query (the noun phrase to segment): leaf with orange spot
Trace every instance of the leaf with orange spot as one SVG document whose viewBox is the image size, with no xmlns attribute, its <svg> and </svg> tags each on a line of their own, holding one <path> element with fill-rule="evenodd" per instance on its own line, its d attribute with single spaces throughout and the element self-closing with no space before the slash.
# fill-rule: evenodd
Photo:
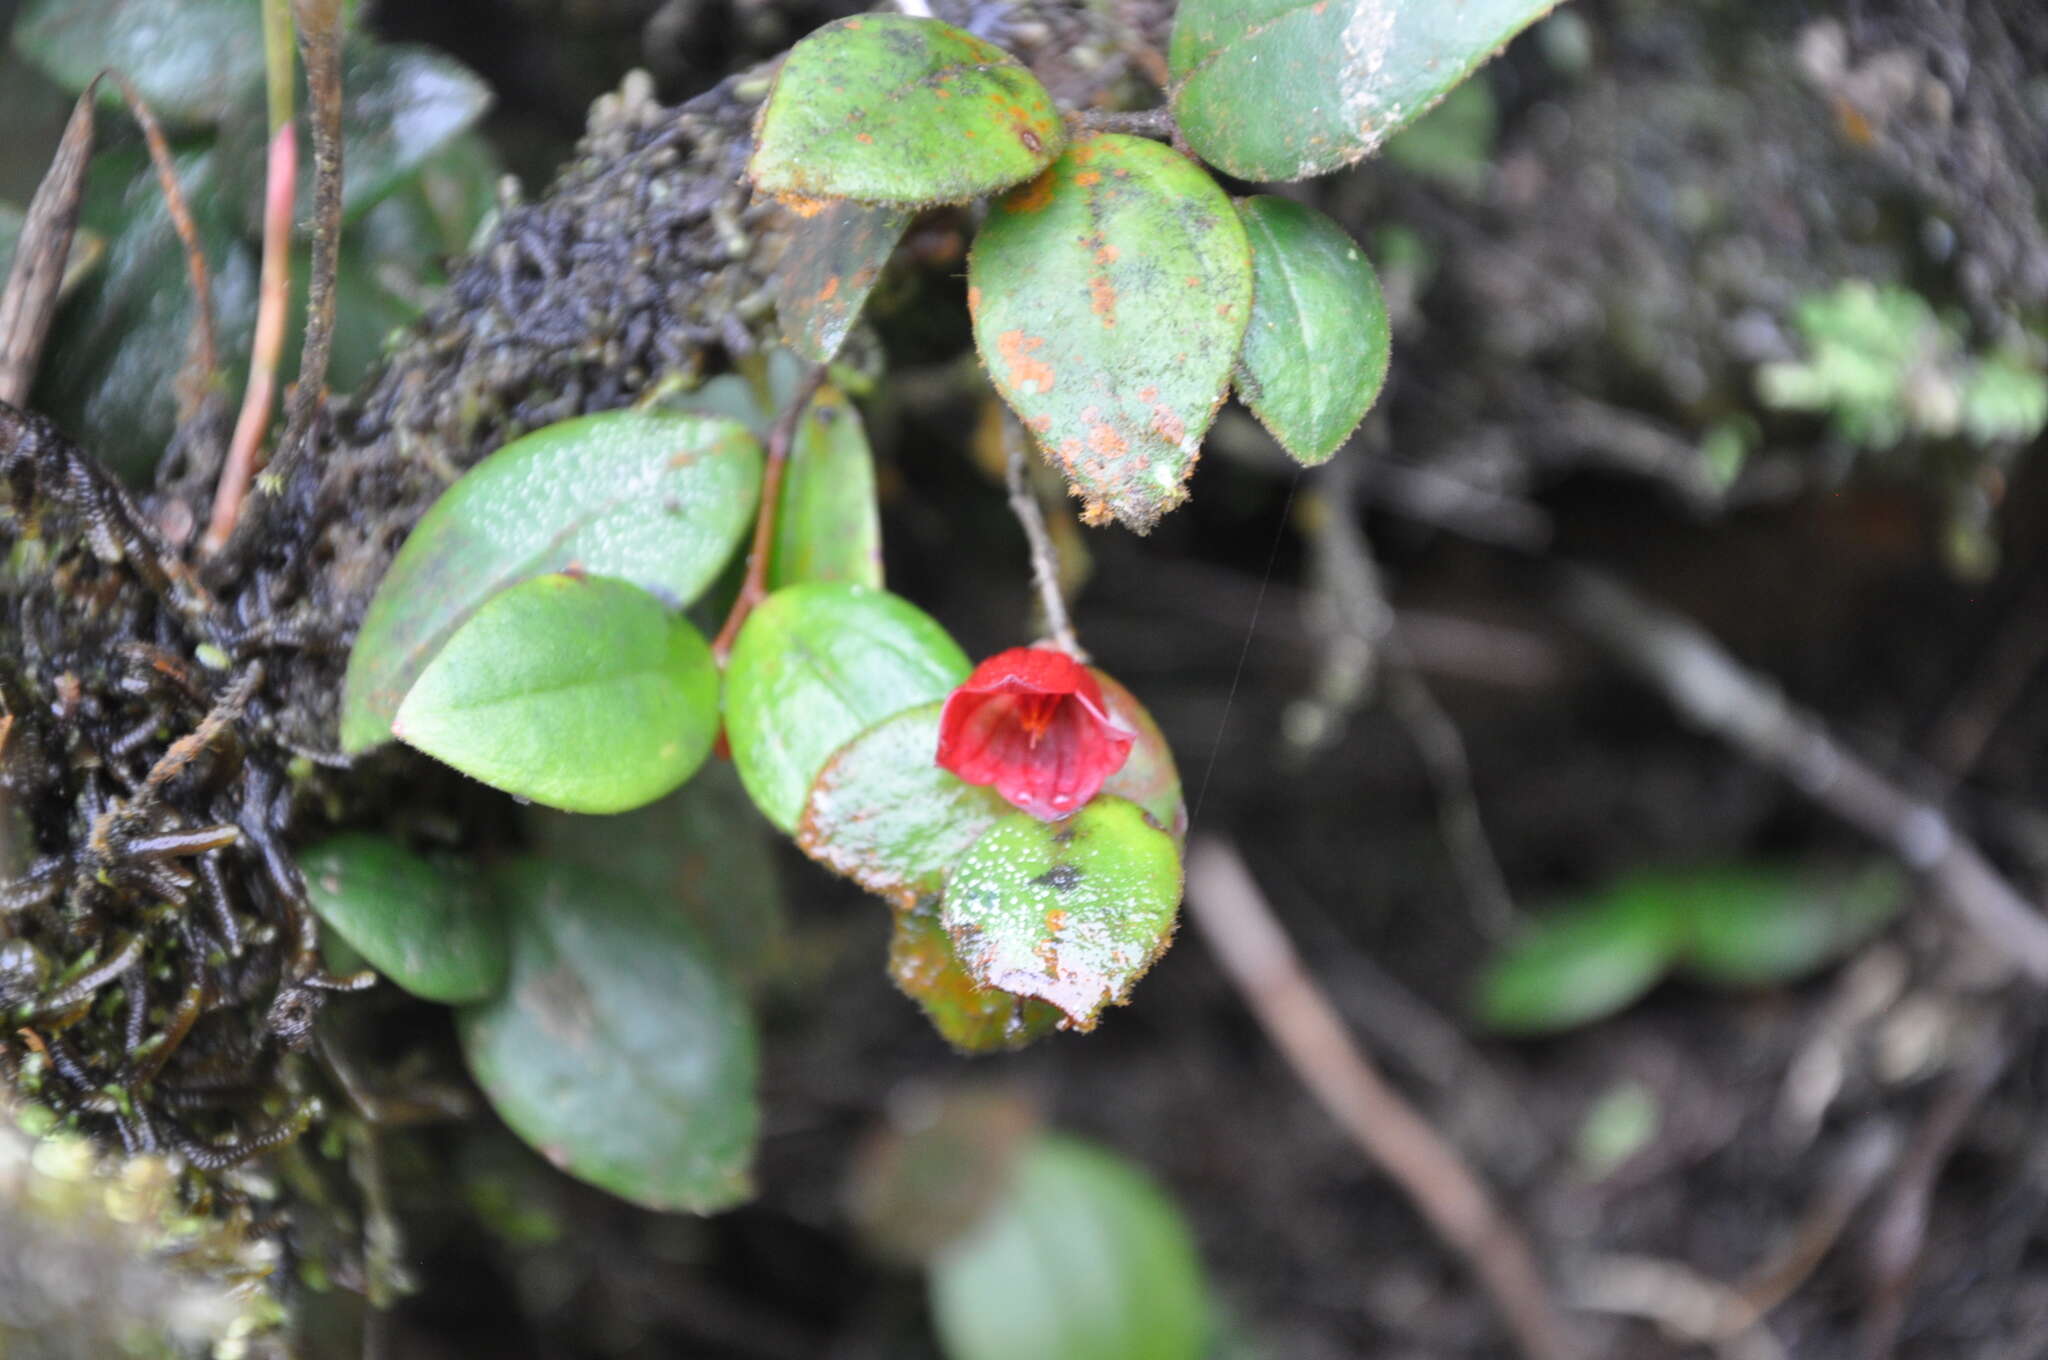
<svg viewBox="0 0 2048 1360">
<path fill-rule="evenodd" d="M 899 990 L 919 1004 L 939 1035 L 962 1052 L 979 1053 L 1018 1049 L 1058 1027 L 1062 1012 L 1046 1002 L 982 986 L 963 967 L 933 901 L 927 900 L 896 914 L 888 958 L 888 973 Z"/>
<path fill-rule="evenodd" d="M 1253 181 L 1294 181 L 1340 169 L 1376 151 L 1385 138 L 1426 111 L 1520 31 L 1555 7 L 1556 0 L 1187 0 L 1177 10 L 1168 52 L 1172 105 L 1180 129 L 1197 155 L 1233 175 Z"/>
<path fill-rule="evenodd" d="M 875 208 L 842 199 L 826 204 L 823 211 L 793 226 L 776 272 L 776 310 L 784 336 L 794 350 L 816 363 L 834 358 L 853 327 L 912 215 L 907 209 Z"/>
<path fill-rule="evenodd" d="M 969 257 L 977 346 L 996 386 L 1087 504 L 1090 523 L 1114 517 L 1141 533 L 1181 501 L 1204 434 L 1225 392 L 1251 310 L 1251 248 L 1230 201 L 1200 167 L 1167 147 L 1136 137 L 1105 133 L 1078 141 L 1042 178 L 997 202 Z"/>
<path fill-rule="evenodd" d="M 796 45 L 785 59 L 760 116 L 750 174 L 762 192 L 907 207 L 965 202 L 1032 178 L 1060 152 L 1066 133 L 1050 96 L 1034 75 L 1006 52 L 940 20 L 871 13 L 827 24 Z"/>
</svg>

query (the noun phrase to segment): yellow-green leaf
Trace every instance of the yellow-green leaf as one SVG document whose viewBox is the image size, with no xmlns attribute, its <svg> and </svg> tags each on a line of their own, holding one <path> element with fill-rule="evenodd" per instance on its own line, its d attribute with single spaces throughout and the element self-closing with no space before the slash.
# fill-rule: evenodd
<svg viewBox="0 0 2048 1360">
<path fill-rule="evenodd" d="M 836 387 L 821 387 L 797 425 L 780 493 L 780 506 L 767 576 L 770 590 L 808 582 L 842 582 L 880 588 L 883 583 L 880 524 L 873 457 L 859 412 Z"/>
<path fill-rule="evenodd" d="M 852 199 L 867 203 L 915 206 L 968 201 L 1030 178 L 1060 152 L 1065 132 L 1050 97 L 1034 75 L 1003 50 L 937 19 L 868 13 L 828 24 L 798 43 L 786 57 L 761 114 L 750 172 L 761 191 L 806 199 Z"/>
</svg>

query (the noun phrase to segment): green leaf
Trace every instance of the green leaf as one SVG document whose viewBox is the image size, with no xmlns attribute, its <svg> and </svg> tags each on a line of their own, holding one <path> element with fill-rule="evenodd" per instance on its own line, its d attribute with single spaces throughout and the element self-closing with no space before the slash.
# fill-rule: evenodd
<svg viewBox="0 0 2048 1360">
<path fill-rule="evenodd" d="M 813 859 L 905 909 L 941 890 L 948 874 L 981 837 L 1015 811 L 994 789 L 966 783 L 935 763 L 943 700 L 903 711 L 863 731 L 831 755 L 810 790 L 796 832 L 797 844 Z"/>
<path fill-rule="evenodd" d="M 346 50 L 343 77 L 343 199 L 346 218 L 351 221 L 378 202 L 480 120 L 493 101 L 489 87 L 467 67 L 434 49 L 415 45 L 356 42 Z M 306 175 L 300 202 L 302 215 L 311 213 L 311 174 Z M 300 162 L 310 167 L 310 156 Z"/>
<path fill-rule="evenodd" d="M 1134 983 L 1170 943 L 1181 889 L 1181 862 L 1172 837 L 1150 823 L 1139 807 L 1121 798 L 1099 796 L 1071 817 L 1052 824 L 1014 812 L 985 834 L 956 866 L 944 892 L 943 919 L 970 974 L 983 985 L 1051 1002 L 1065 1012 L 1072 1029 L 1091 1030 L 1104 1006 L 1125 1002 Z"/>
<path fill-rule="evenodd" d="M 259 0 L 29 0 L 14 23 L 14 49 L 67 90 L 80 93 L 103 68 L 125 71 L 159 118 L 173 127 L 220 122 L 255 101 L 265 76 Z M 107 105 L 119 104 L 121 95 L 111 82 L 102 82 L 99 99 Z"/>
<path fill-rule="evenodd" d="M 1200 167 L 1166 147 L 1137 137 L 1106 134 L 1079 140 L 1045 175 L 1004 198 L 992 210 L 971 251 L 969 299 L 979 353 L 996 386 L 1086 503 L 1090 523 L 1114 517 L 1141 533 L 1182 500 L 1202 439 L 1226 390 L 1250 313 L 1253 287 L 1249 243 L 1230 201 Z"/>
<path fill-rule="evenodd" d="M 782 484 L 776 534 L 771 547 L 768 581 L 771 590 L 808 582 L 843 582 L 880 588 L 883 583 L 879 513 L 877 505 L 874 462 L 858 410 L 836 388 L 822 386 L 797 426 Z"/>
<path fill-rule="evenodd" d="M 930 1269 L 933 1320 L 949 1360 L 1197 1360 L 1205 1354 L 1211 1331 L 1207 1289 L 1191 1232 L 1172 1202 L 1135 1167 L 1101 1149 L 1064 1137 L 1044 1137 L 1022 1156 L 1008 1192 L 976 1229 L 941 1252 Z"/>
<path fill-rule="evenodd" d="M 1119 797 L 1134 803 L 1159 826 L 1171 834 L 1177 846 L 1184 842 L 1188 820 L 1180 778 L 1172 751 L 1154 718 L 1124 685 L 1100 669 L 1089 668 L 1100 684 L 1110 716 L 1138 734 L 1124 765 L 1104 782 L 1099 793 Z"/>
<path fill-rule="evenodd" d="M 718 730 L 718 669 L 709 647 L 693 626 L 639 587 L 609 578 L 556 573 L 526 581 L 493 598 L 457 629 L 412 687 L 397 715 L 393 732 L 408 744 L 495 788 L 554 807 L 583 813 L 616 813 L 643 806 L 682 785 L 709 754 Z"/>
<path fill-rule="evenodd" d="M 80 220 L 107 241 L 104 265 L 59 312 L 34 391 L 34 405 L 56 419 L 87 447 L 133 482 L 144 483 L 174 431 L 178 414 L 178 380 L 188 361 L 196 313 L 184 252 L 152 170 L 139 148 L 119 147 L 93 158 Z M 220 155 L 212 151 L 173 158 L 211 269 L 210 288 L 223 359 L 233 365 L 247 352 L 257 293 L 257 254 L 236 232 L 231 205 L 221 198 Z"/>
<path fill-rule="evenodd" d="M 458 1003 L 486 1000 L 503 986 L 508 970 L 508 931 L 484 892 L 480 879 L 466 864 L 437 862 L 410 852 L 391 839 L 365 833 L 347 833 L 312 846 L 298 857 L 311 905 L 324 922 L 371 965 L 409 993 L 431 1001 Z"/>
<path fill-rule="evenodd" d="M 903 994 L 918 1003 L 939 1035 L 961 1052 L 975 1054 L 1019 1049 L 1058 1028 L 1063 1012 L 1048 1003 L 980 985 L 966 970 L 946 929 L 936 899 L 927 898 L 896 912 L 888 958 L 888 975 Z"/>
<path fill-rule="evenodd" d="M 1390 345 L 1389 320 L 1377 277 L 1360 249 L 1337 223 L 1313 209 L 1279 197 L 1259 196 L 1239 201 L 1238 208 L 1251 242 L 1255 282 L 1252 315 L 1236 372 L 1236 390 L 1277 441 L 1300 462 L 1313 465 L 1326 461 L 1349 436 L 1376 400 L 1387 373 Z"/>
<path fill-rule="evenodd" d="M 797 44 L 785 59 L 762 112 L 750 172 L 760 190 L 772 194 L 911 206 L 965 202 L 1029 179 L 1061 151 L 1065 131 L 1048 93 L 1033 75 L 1006 52 L 944 22 L 896 15 L 866 14 L 827 24 Z"/>
<path fill-rule="evenodd" d="M 1348 0 L 1186 0 L 1177 13 L 1168 53 L 1173 108 L 1182 133 L 1199 156 L 1231 174 L 1252 181 L 1293 181 L 1339 169 L 1373 152 L 1388 135 L 1417 118 L 1525 27 L 1554 8 L 1558 0 Z"/>
<path fill-rule="evenodd" d="M 755 1093 L 756 1043 L 752 1022 L 738 994 L 688 923 L 665 900 L 585 868 L 525 859 L 500 866 L 491 878 L 513 925 L 510 985 L 494 1000 L 459 1012 L 460 1037 L 471 1071 L 497 1111 L 519 1136 L 568 1173 L 646 1208 L 707 1213 L 730 1207 L 751 1194 L 749 1170 L 758 1123 Z"/>
<path fill-rule="evenodd" d="M 826 202 L 807 220 L 791 224 L 790 243 L 781 258 L 776 277 L 776 309 L 782 332 L 792 348 L 813 362 L 829 362 L 839 351 L 913 215 L 908 210 L 891 207 L 873 207 L 847 200 Z"/>
<path fill-rule="evenodd" d="M 1490 1029 L 1511 1034 L 1540 1034 L 1566 1030 L 1617 1013 L 1641 997 L 1665 975 L 1683 944 L 1685 923 L 1682 913 L 1663 895 L 1624 892 L 1547 914 L 1490 964 L 1478 983 L 1476 1015 Z"/>
<path fill-rule="evenodd" d="M 726 669 L 726 729 L 735 765 L 757 808 L 785 833 L 794 831 L 813 781 L 834 751 L 867 728 L 906 709 L 943 697 L 970 672 L 968 658 L 936 622 L 902 598 L 855 584 L 821 583 L 789 587 L 770 596 L 751 613 L 735 642 Z"/>
<path fill-rule="evenodd" d="M 1858 872 L 1834 870 L 1795 872 L 1757 868 L 1701 871 L 1685 875 L 1646 875 L 1631 881 L 1631 892 L 1662 894 L 1680 905 L 1688 922 L 1681 967 L 1689 975 L 1723 986 L 1760 986 L 1795 980 L 1852 951 L 1894 917 L 1904 900 L 1905 880 L 1892 865 L 1876 861 Z"/>
<path fill-rule="evenodd" d="M 359 753 L 388 739 L 390 719 L 434 653 L 485 600 L 523 579 L 570 568 L 631 581 L 676 606 L 688 605 L 713 579 L 751 525 L 763 459 L 758 441 L 732 421 L 677 412 L 620 410 L 566 420 L 515 440 L 472 468 L 432 506 L 407 539 L 368 607 L 346 671 L 340 738 L 344 751 Z"/>
<path fill-rule="evenodd" d="M 631 882 L 639 891 L 680 911 L 695 927 L 718 959 L 735 974 L 753 980 L 763 979 L 780 963 L 784 943 L 782 898 L 768 829 L 753 809 L 729 764 L 721 761 L 708 764 L 682 788 L 641 810 L 609 817 L 576 816 L 535 809 L 525 819 L 534 849 L 549 859 L 575 863 Z"/>
</svg>

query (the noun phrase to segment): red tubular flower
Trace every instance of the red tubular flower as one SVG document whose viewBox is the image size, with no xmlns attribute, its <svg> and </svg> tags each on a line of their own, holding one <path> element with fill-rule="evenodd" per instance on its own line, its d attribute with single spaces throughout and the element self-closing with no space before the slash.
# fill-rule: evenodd
<svg viewBox="0 0 2048 1360">
<path fill-rule="evenodd" d="M 1012 805 L 1044 821 L 1067 817 L 1088 802 L 1128 758 L 1136 734 L 1109 715 L 1099 683 L 1089 671 L 1065 652 L 1044 648 L 1012 648 L 984 660 L 947 699 L 941 718 L 936 763 L 971 784 L 991 786 Z"/>
</svg>

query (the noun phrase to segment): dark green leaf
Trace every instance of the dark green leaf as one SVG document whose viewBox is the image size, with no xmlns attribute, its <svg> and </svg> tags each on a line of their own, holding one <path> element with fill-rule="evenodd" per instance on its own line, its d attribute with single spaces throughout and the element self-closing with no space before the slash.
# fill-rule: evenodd
<svg viewBox="0 0 2048 1360">
<path fill-rule="evenodd" d="M 759 188 L 773 194 L 914 206 L 967 201 L 1030 178 L 1058 154 L 1064 139 L 1063 126 L 1047 92 L 1033 75 L 1004 51 L 938 20 L 869 13 L 828 24 L 800 42 L 787 54 L 761 116 L 750 172 Z"/>
<path fill-rule="evenodd" d="M 1622 893 L 1547 914 L 1490 964 L 1480 981 L 1476 1004 L 1478 1019 L 1492 1030 L 1517 1034 L 1541 1034 L 1569 1029 L 1617 1013 L 1641 997 L 1664 976 L 1682 946 L 1685 925 L 1682 913 L 1665 896 Z"/>
<path fill-rule="evenodd" d="M 905 910 L 941 890 L 947 875 L 985 833 L 1015 810 L 991 788 L 968 784 L 935 763 L 942 700 L 908 709 L 867 729 L 833 753 L 810 790 L 796 833 L 798 845 L 814 859 Z"/>
<path fill-rule="evenodd" d="M 795 350 L 814 362 L 827 362 L 838 353 L 912 215 L 907 209 L 867 206 L 846 199 L 825 203 L 813 216 L 791 225 L 790 242 L 781 259 L 776 280 L 776 310 L 784 337 Z"/>
<path fill-rule="evenodd" d="M 435 651 L 485 600 L 522 579 L 572 568 L 631 581 L 676 606 L 687 604 L 712 580 L 749 527 L 762 473 L 759 443 L 734 422 L 684 413 L 620 410 L 567 420 L 513 441 L 472 469 L 431 507 L 402 547 L 370 604 L 349 660 L 341 724 L 342 749 L 359 753 L 388 739 L 390 719 Z"/>
<path fill-rule="evenodd" d="M 259 0 L 29 0 L 15 21 L 14 48 L 67 90 L 79 93 L 102 70 L 110 67 L 126 72 L 159 118 L 176 127 L 219 122 L 256 102 L 265 75 Z M 100 98 L 111 105 L 119 102 L 119 91 L 108 81 L 101 86 Z"/>
<path fill-rule="evenodd" d="M 735 765 L 755 805 L 780 829 L 793 833 L 812 784 L 833 752 L 864 730 L 901 711 L 943 697 L 970 672 L 967 657 L 938 624 L 902 598 L 858 585 L 821 582 L 777 591 L 753 611 L 736 640 L 726 670 L 726 728 Z"/>
<path fill-rule="evenodd" d="M 1387 371 L 1390 343 L 1389 321 L 1377 277 L 1360 249 L 1335 222 L 1313 209 L 1283 198 L 1260 195 L 1237 204 L 1252 246 L 1255 285 L 1252 315 L 1236 372 L 1238 394 L 1279 443 L 1302 463 L 1313 465 L 1327 460 L 1355 429 L 1378 396 Z"/>
<path fill-rule="evenodd" d="M 468 68 L 435 49 L 411 45 L 352 42 L 345 55 L 343 79 L 343 198 L 346 215 L 351 221 L 383 198 L 482 117 L 492 102 L 489 87 Z M 302 194 L 301 214 L 310 214 L 312 199 Z M 305 177 L 308 195 L 312 187 L 310 174 Z"/>
<path fill-rule="evenodd" d="M 709 647 L 696 629 L 637 586 L 609 578 L 555 573 L 524 582 L 491 599 L 453 633 L 410 690 L 396 717 L 393 732 L 407 743 L 495 788 L 557 808 L 584 813 L 615 813 L 643 806 L 680 786 L 708 756 L 718 729 L 718 670 Z"/>
<path fill-rule="evenodd" d="M 131 481 L 145 481 L 177 424 L 179 377 L 188 364 L 196 312 L 183 250 L 154 175 L 141 151 L 123 147 L 94 158 L 80 219 L 107 240 L 104 265 L 58 313 L 33 402 Z M 246 352 L 256 301 L 257 255 L 237 234 L 230 206 L 220 198 L 217 151 L 174 157 L 211 270 L 211 292 L 222 354 L 231 363 Z"/>
<path fill-rule="evenodd" d="M 880 529 L 873 458 L 858 410 L 836 388 L 822 387 L 797 427 L 781 489 L 780 507 L 767 577 L 771 590 L 807 582 L 842 582 L 879 588 L 883 585 Z"/>
<path fill-rule="evenodd" d="M 1090 668 L 1102 689 L 1110 715 L 1138 734 L 1124 765 L 1104 782 L 1100 793 L 1120 797 L 1134 803 L 1180 844 L 1185 838 L 1187 818 L 1180 777 L 1170 747 L 1153 717 L 1126 687 L 1100 669 Z"/>
<path fill-rule="evenodd" d="M 1099 796 L 1070 818 L 1049 824 L 1023 813 L 1012 813 L 982 837 L 956 866 L 944 892 L 943 919 L 970 974 L 983 985 L 1050 1002 L 1064 1011 L 1072 1028 L 1090 1030 L 1105 1005 L 1127 1001 L 1131 987 L 1170 943 L 1181 889 L 1181 863 L 1172 836 L 1152 825 L 1137 806 L 1120 798 Z"/>
<path fill-rule="evenodd" d="M 895 913 L 887 970 L 898 989 L 918 1004 L 940 1036 L 963 1053 L 984 1053 L 1019 1049 L 1058 1028 L 1063 1013 L 1049 1003 L 980 985 L 961 963 L 935 899 L 925 899 Z"/>
<path fill-rule="evenodd" d="M 465 1008 L 459 1016 L 462 1043 L 472 1072 L 507 1125 L 562 1170 L 647 1208 L 707 1213 L 730 1207 L 751 1194 L 749 1170 L 757 1126 L 755 1036 L 745 1005 L 693 930 L 669 902 L 614 879 L 572 865 L 530 860 L 503 865 L 492 877 L 513 926 L 510 983 L 495 1001 Z"/>
<path fill-rule="evenodd" d="M 1750 869 L 1713 870 L 1684 875 L 1646 875 L 1630 881 L 1630 891 L 1662 894 L 1681 906 L 1688 924 L 1681 967 L 1696 978 L 1727 986 L 1758 986 L 1795 980 L 1844 955 L 1882 928 L 1896 913 L 1905 898 L 1903 876 L 1890 864 L 1874 863 L 1857 872 Z"/>
<path fill-rule="evenodd" d="M 467 864 L 428 860 L 381 836 L 349 832 L 303 851 L 299 860 L 312 907 L 334 932 L 374 967 L 406 991 L 429 1000 L 450 1003 L 481 1001 L 494 995 L 504 983 L 508 967 L 507 928 L 483 890 L 481 880 Z"/>
<path fill-rule="evenodd" d="M 1024 1154 L 1006 1195 L 976 1229 L 937 1255 L 930 1272 L 932 1312 L 947 1360 L 1199 1360 L 1206 1352 L 1211 1328 L 1205 1280 L 1189 1229 L 1174 1205 L 1136 1168 L 1098 1148 L 1068 1138 L 1046 1137 Z"/>
<path fill-rule="evenodd" d="M 1203 436 L 1225 394 L 1250 313 L 1253 274 L 1244 229 L 1228 200 L 1201 168 L 1164 146 L 1136 137 L 1104 134 L 1077 141 L 1050 171 L 997 203 L 972 248 L 969 295 L 977 346 L 995 385 L 1085 502 L 1090 523 L 1114 517 L 1142 533 L 1181 500 Z"/>
<path fill-rule="evenodd" d="M 527 819 L 535 849 L 549 859 L 573 862 L 632 882 L 640 892 L 679 909 L 733 974 L 757 980 L 769 974 L 781 960 L 783 908 L 768 828 L 753 809 L 730 766 L 723 761 L 708 764 L 682 788 L 644 809 L 611 817 L 575 816 L 536 810 Z"/>
<path fill-rule="evenodd" d="M 1169 48 L 1174 110 L 1180 129 L 1198 155 L 1233 175 L 1253 181 L 1295 180 L 1333 171 L 1372 153 L 1388 135 L 1419 116 L 1517 33 L 1555 6 L 1555 0 L 1245 0 L 1185 0 L 1178 10 Z"/>
</svg>

